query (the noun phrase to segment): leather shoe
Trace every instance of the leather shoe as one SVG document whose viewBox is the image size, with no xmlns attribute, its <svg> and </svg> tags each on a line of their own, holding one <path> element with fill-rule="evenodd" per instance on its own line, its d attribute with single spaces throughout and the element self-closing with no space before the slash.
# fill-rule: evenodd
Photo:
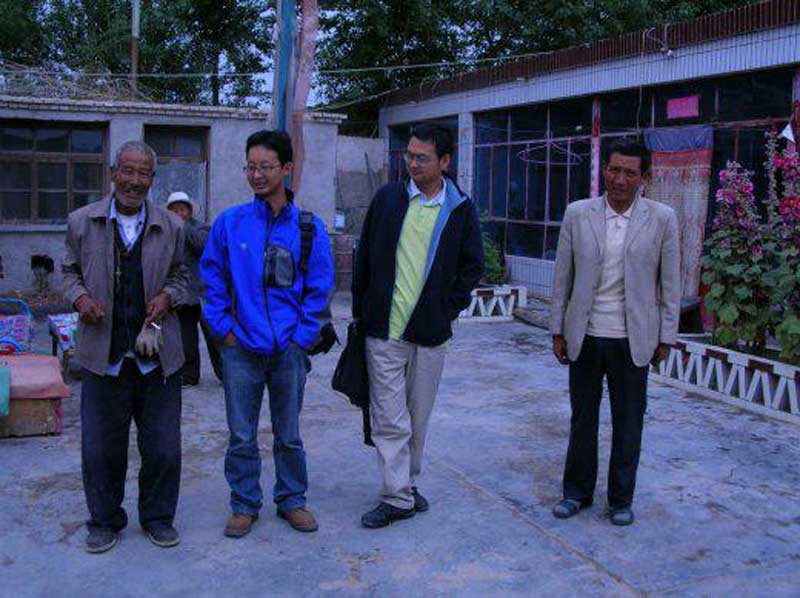
<svg viewBox="0 0 800 598">
<path fill-rule="evenodd" d="M 106 528 L 96 528 L 90 530 L 89 534 L 86 541 L 86 550 L 88 553 L 97 554 L 105 552 L 111 549 L 117 544 L 119 535 L 116 531 Z"/>
<path fill-rule="evenodd" d="M 239 538 L 248 534 L 251 530 L 253 524 L 258 518 L 258 514 L 249 515 L 240 513 L 233 513 L 226 524 L 224 531 L 225 536 L 233 538 Z"/>
<path fill-rule="evenodd" d="M 586 503 L 578 500 L 565 498 L 560 501 L 553 507 L 552 512 L 554 516 L 559 519 L 567 519 L 577 515 L 579 511 L 590 506 L 592 502 Z"/>
<path fill-rule="evenodd" d="M 313 514 L 305 506 L 283 511 L 278 511 L 277 515 L 288 522 L 293 529 L 303 532 L 313 532 L 318 530 L 318 525 Z"/>
<path fill-rule="evenodd" d="M 180 538 L 176 529 L 171 525 L 161 525 L 163 526 L 145 528 L 145 533 L 150 541 L 157 546 L 164 548 L 174 547 L 180 543 Z"/>
<path fill-rule="evenodd" d="M 361 522 L 364 527 L 372 529 L 381 528 L 389 525 L 393 522 L 413 517 L 416 513 L 415 508 L 403 509 L 394 506 L 387 503 L 381 502 L 376 508 L 368 512 L 362 516 Z"/>
<path fill-rule="evenodd" d="M 420 494 L 416 486 L 412 486 L 412 493 L 414 501 L 414 508 L 416 512 L 420 513 L 425 512 L 429 510 L 429 503 L 425 497 Z"/>
<path fill-rule="evenodd" d="M 619 526 L 626 526 L 631 525 L 634 521 L 634 515 L 632 509 L 629 507 L 620 507 L 616 508 L 609 508 L 608 515 L 612 523 L 613 524 Z"/>
</svg>

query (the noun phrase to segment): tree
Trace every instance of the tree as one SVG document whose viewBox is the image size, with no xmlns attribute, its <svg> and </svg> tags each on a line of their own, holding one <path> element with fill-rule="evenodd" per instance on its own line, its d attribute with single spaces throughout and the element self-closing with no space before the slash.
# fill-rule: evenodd
<svg viewBox="0 0 800 598">
<path fill-rule="evenodd" d="M 0 0 L 0 12 L 3 16 L 0 20 L 0 59 L 29 64 L 36 64 L 42 60 L 44 47 L 41 31 L 38 25 L 38 19 L 42 0 L 32 0 L 23 3 L 15 0 Z"/>
<path fill-rule="evenodd" d="M 224 100 L 237 104 L 269 97 L 264 80 L 247 77 L 225 77 L 234 73 L 267 71 L 272 42 L 270 34 L 274 15 L 266 9 L 263 0 L 142 0 L 139 73 L 207 73 L 208 77 L 166 78 L 141 78 L 141 86 L 146 95 L 157 101 L 218 104 Z M 45 0 L 31 3 L 2 0 L 14 15 L 14 20 L 5 19 L 1 22 L 10 29 L 3 37 L 0 57 L 20 60 L 32 65 L 67 70 L 123 75 L 128 72 L 130 64 L 129 46 L 131 9 L 130 0 Z M 11 49 L 23 48 L 26 39 L 31 39 L 30 49 L 12 54 Z M 29 36 L 23 32 L 26 23 L 40 34 Z"/>
<path fill-rule="evenodd" d="M 598 40 L 629 31 L 654 27 L 754 2 L 751 0 L 701 0 L 697 1 L 635 0 L 542 0 L 535 2 L 520 0 L 410 0 L 405 2 L 381 0 L 322 0 L 319 5 L 325 10 L 321 26 L 323 33 L 319 49 L 320 89 L 331 106 L 375 96 L 372 100 L 342 107 L 348 115 L 347 130 L 368 134 L 374 127 L 381 102 L 380 93 L 455 74 L 480 66 L 491 66 L 494 62 L 485 60 L 558 49 Z M 323 72 L 336 69 L 386 65 L 402 65 L 457 61 L 465 64 L 444 67 L 345 74 Z"/>
</svg>

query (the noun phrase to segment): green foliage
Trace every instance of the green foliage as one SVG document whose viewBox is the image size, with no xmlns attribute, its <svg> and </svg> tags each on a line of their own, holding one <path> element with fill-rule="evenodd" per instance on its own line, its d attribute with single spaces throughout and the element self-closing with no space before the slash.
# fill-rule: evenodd
<svg viewBox="0 0 800 598">
<path fill-rule="evenodd" d="M 318 66 L 322 70 L 388 65 L 470 61 L 555 50 L 602 39 L 624 32 L 654 27 L 754 2 L 751 0 L 579 0 L 568 2 L 561 0 L 526 1 L 522 0 L 320 0 L 322 35 L 318 49 Z M 462 65 L 384 72 L 321 74 L 318 81 L 331 105 L 349 101 L 482 67 L 492 66 L 493 62 L 471 63 Z M 379 98 L 345 107 L 349 119 L 342 126 L 349 133 L 374 134 L 378 110 L 382 102 Z"/>
<path fill-rule="evenodd" d="M 271 82 L 243 77 L 234 78 L 214 77 L 216 73 L 267 71 L 272 47 L 271 30 L 275 15 L 259 0 L 150 0 L 142 2 L 139 73 L 209 73 L 207 78 L 144 78 L 140 80 L 143 91 L 157 101 L 181 103 L 219 103 L 226 99 L 235 105 L 267 98 Z M 90 72 L 126 73 L 129 69 L 129 51 L 131 6 L 129 0 L 42 0 L 38 2 L 21 2 L 17 0 L 0 0 L 0 7 L 5 15 L 12 14 L 12 19 L 0 18 L 0 59 L 7 59 L 45 68 L 79 70 Z"/>
<path fill-rule="evenodd" d="M 497 244 L 491 238 L 487 232 L 483 230 L 482 235 L 483 248 L 485 259 L 485 266 L 483 280 L 490 284 L 503 284 L 506 280 L 506 270 L 502 252 Z"/>
</svg>

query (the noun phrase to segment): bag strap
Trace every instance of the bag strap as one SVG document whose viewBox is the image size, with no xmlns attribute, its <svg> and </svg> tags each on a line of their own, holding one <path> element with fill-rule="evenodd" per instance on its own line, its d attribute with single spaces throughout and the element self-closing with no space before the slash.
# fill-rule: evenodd
<svg viewBox="0 0 800 598">
<path fill-rule="evenodd" d="M 306 275 L 308 271 L 308 264 L 312 248 L 315 235 L 314 218 L 313 212 L 307 211 L 300 211 L 299 216 L 299 224 L 301 239 L 301 250 L 299 267 L 302 274 Z"/>
</svg>

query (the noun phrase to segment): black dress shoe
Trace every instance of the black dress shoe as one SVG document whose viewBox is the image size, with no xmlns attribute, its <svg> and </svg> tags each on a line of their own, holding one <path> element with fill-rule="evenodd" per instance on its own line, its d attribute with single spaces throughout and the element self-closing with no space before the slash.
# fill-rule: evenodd
<svg viewBox="0 0 800 598">
<path fill-rule="evenodd" d="M 429 508 L 429 504 L 426 498 L 420 494 L 416 486 L 412 486 L 412 493 L 414 500 L 414 510 L 419 513 L 426 512 Z"/>
<path fill-rule="evenodd" d="M 411 518 L 416 514 L 415 508 L 403 509 L 394 506 L 387 503 L 381 502 L 376 508 L 368 512 L 362 516 L 361 522 L 364 527 L 372 529 L 385 527 L 396 521 Z"/>
<path fill-rule="evenodd" d="M 86 551 L 93 554 L 97 554 L 105 552 L 111 549 L 117 544 L 119 535 L 116 531 L 106 528 L 95 528 L 90 530 L 89 534 L 86 541 Z"/>
<path fill-rule="evenodd" d="M 616 508 L 609 508 L 608 515 L 612 523 L 613 524 L 619 526 L 627 526 L 633 524 L 634 520 L 634 515 L 632 509 L 629 507 L 620 507 Z"/>
<path fill-rule="evenodd" d="M 146 528 L 144 530 L 147 536 L 152 543 L 162 548 L 167 548 L 175 546 L 180 543 L 180 538 L 178 533 L 172 525 L 162 525 Z"/>
<path fill-rule="evenodd" d="M 568 499 L 563 499 L 553 507 L 552 512 L 555 517 L 559 519 L 567 519 L 577 515 L 579 511 L 592 505 L 592 502 L 584 502 L 573 499 Z"/>
</svg>

